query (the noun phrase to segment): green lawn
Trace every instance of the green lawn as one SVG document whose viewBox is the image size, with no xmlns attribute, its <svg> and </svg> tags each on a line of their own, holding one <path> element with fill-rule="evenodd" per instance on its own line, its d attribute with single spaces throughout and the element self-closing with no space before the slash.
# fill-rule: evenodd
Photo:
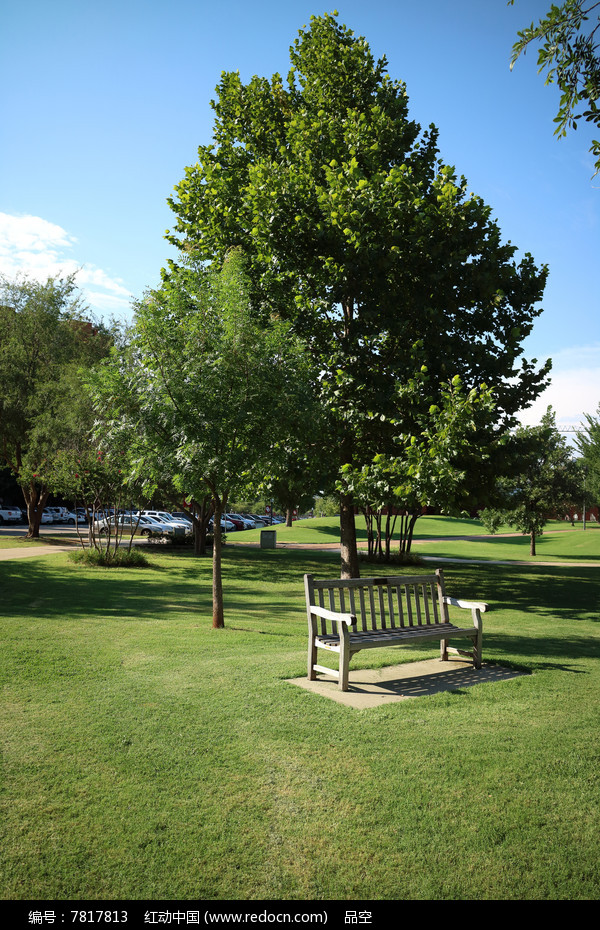
<svg viewBox="0 0 600 930">
<path fill-rule="evenodd" d="M 339 517 L 317 517 L 315 518 L 295 521 L 291 527 L 280 524 L 273 527 L 277 532 L 277 541 L 310 544 L 338 543 L 340 538 Z M 415 537 L 423 537 L 469 535 L 480 535 L 487 532 L 478 519 L 461 519 L 436 516 L 427 516 L 419 519 L 416 524 Z M 241 541 L 254 542 L 259 540 L 262 527 L 252 530 L 228 534 L 231 542 Z M 356 515 L 357 539 L 366 543 L 367 537 L 364 516 Z"/>
<path fill-rule="evenodd" d="M 24 537 L 6 536 L 4 537 L 0 537 L 0 549 L 13 549 L 17 548 L 44 545 L 47 543 L 43 540 L 28 540 Z"/>
<path fill-rule="evenodd" d="M 166 551 L 151 553 L 151 569 L 102 571 L 73 565 L 65 555 L 0 563 L 2 599 L 2 859 L 0 895 L 6 899 L 543 899 L 598 899 L 600 886 L 598 699 L 600 681 L 598 570 L 576 567 L 449 565 L 445 573 L 451 594 L 488 600 L 493 610 L 484 616 L 484 660 L 524 670 L 522 677 L 361 711 L 319 698 L 284 681 L 305 672 L 306 628 L 301 574 L 334 575 L 340 570 L 337 553 L 228 547 L 224 555 L 226 630 L 211 630 L 210 562 Z M 416 646 L 363 652 L 352 661 L 356 668 L 434 657 L 438 649 Z"/>
<path fill-rule="evenodd" d="M 524 536 L 497 536 L 474 540 L 451 539 L 434 541 L 416 540 L 412 551 L 419 555 L 485 560 L 524 560 L 534 564 L 541 561 L 572 562 L 593 562 L 600 563 L 600 533 L 595 525 L 584 532 L 581 527 L 563 529 L 549 528 L 536 541 L 536 557 L 529 556 L 530 539 Z"/>
<path fill-rule="evenodd" d="M 311 544 L 338 543 L 340 538 L 339 517 L 321 517 L 295 521 L 291 527 L 280 524 L 273 527 L 277 532 L 277 541 Z M 414 539 L 426 539 L 447 537 L 488 535 L 488 532 L 479 519 L 455 518 L 440 516 L 423 516 L 417 521 L 414 534 Z M 228 538 L 232 542 L 242 541 L 255 542 L 259 540 L 262 527 L 253 530 L 230 533 Z M 562 521 L 549 521 L 546 532 L 563 531 L 583 532 L 580 523 L 573 528 L 569 523 Z M 366 543 L 367 536 L 364 517 L 356 515 L 357 539 Z M 586 530 L 592 532 L 600 528 L 597 524 L 588 522 Z M 499 533 L 515 533 L 509 525 L 500 528 Z"/>
<path fill-rule="evenodd" d="M 573 527 L 568 523 L 556 521 L 549 522 L 542 536 L 536 540 L 537 557 L 529 557 L 529 537 L 518 535 L 506 525 L 496 536 L 489 536 L 480 521 L 475 519 L 460 519 L 437 516 L 425 516 L 416 523 L 413 550 L 418 555 L 451 558 L 494 560 L 527 560 L 533 564 L 537 561 L 600 561 L 600 525 L 588 522 L 585 532 L 580 524 Z M 292 527 L 276 526 L 277 542 L 309 545 L 339 542 L 339 519 L 330 517 L 295 522 Z M 231 533 L 228 537 L 229 544 L 256 543 L 260 538 L 260 529 Z M 366 541 L 365 519 L 359 516 L 357 520 L 357 536 L 360 544 Z M 486 538 L 460 539 L 469 536 Z"/>
</svg>

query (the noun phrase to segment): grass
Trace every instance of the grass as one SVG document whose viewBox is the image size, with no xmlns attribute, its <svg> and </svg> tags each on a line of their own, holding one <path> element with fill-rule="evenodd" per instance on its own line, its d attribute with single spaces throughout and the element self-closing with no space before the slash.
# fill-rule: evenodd
<svg viewBox="0 0 600 930">
<path fill-rule="evenodd" d="M 118 548 L 109 547 L 97 549 L 93 547 L 85 549 L 78 549 L 68 555 L 72 562 L 92 566 L 121 568 L 144 567 L 149 564 L 144 552 L 138 547 L 130 548 L 125 546 Z"/>
<path fill-rule="evenodd" d="M 24 548 L 34 546 L 46 545 L 50 544 L 46 538 L 36 539 L 27 539 L 24 534 L 23 536 L 10 536 L 0 537 L 0 549 L 13 549 Z"/>
<path fill-rule="evenodd" d="M 210 562 L 166 551 L 152 552 L 150 568 L 113 571 L 72 564 L 65 555 L 0 563 L 3 596 L 2 809 L 1 897 L 8 899 L 368 900 L 373 899 L 598 899 L 600 879 L 598 712 L 600 599 L 594 568 L 452 564 L 445 570 L 450 593 L 490 601 L 493 610 L 484 616 L 484 660 L 528 671 L 523 677 L 358 712 L 292 686 L 284 680 L 304 674 L 306 639 L 302 574 L 333 575 L 340 569 L 337 553 L 227 547 L 224 555 L 226 630 L 211 630 Z M 352 661 L 357 668 L 434 657 L 436 649 L 416 646 L 363 652 Z"/>
<path fill-rule="evenodd" d="M 281 523 L 275 526 L 278 541 L 305 544 L 339 543 L 340 538 L 339 517 L 317 517 L 315 518 L 295 521 L 290 528 Z M 486 532 L 479 520 L 450 518 L 437 516 L 427 516 L 419 519 L 416 525 L 415 537 L 451 536 L 481 534 Z M 366 543 L 367 537 L 365 519 L 361 514 L 356 516 L 357 537 L 358 541 Z M 245 531 L 239 535 L 239 539 L 249 542 L 257 542 L 260 538 L 262 527 L 254 530 Z M 228 538 L 233 542 L 238 541 L 238 534 L 232 533 Z"/>
<path fill-rule="evenodd" d="M 507 560 L 512 561 L 523 560 L 534 564 L 541 561 L 566 562 L 593 562 L 600 563 L 600 534 L 595 527 L 584 532 L 579 528 L 554 531 L 546 530 L 542 536 L 536 538 L 536 556 L 529 556 L 530 541 L 528 536 L 497 536 L 484 539 L 468 540 L 457 539 L 440 541 L 417 541 L 413 548 L 417 555 L 484 560 Z"/>
<path fill-rule="evenodd" d="M 322 517 L 297 521 L 290 527 L 280 524 L 275 527 L 278 542 L 312 545 L 317 544 L 337 544 L 340 540 L 339 517 Z M 464 536 L 487 536 L 488 532 L 479 519 L 455 518 L 440 516 L 423 516 L 416 522 L 414 540 L 428 540 L 446 537 L 454 538 Z M 228 538 L 231 543 L 246 542 L 257 543 L 260 539 L 261 528 L 229 534 Z M 546 532 L 568 532 L 585 534 L 579 524 L 574 527 L 563 521 L 552 521 L 548 524 Z M 367 537 L 364 517 L 357 515 L 356 520 L 358 542 L 366 543 Z M 586 531 L 592 533 L 600 528 L 598 524 L 588 523 Z M 498 533 L 514 533 L 510 526 L 502 526 Z M 600 556 L 600 544 L 598 550 Z"/>
</svg>

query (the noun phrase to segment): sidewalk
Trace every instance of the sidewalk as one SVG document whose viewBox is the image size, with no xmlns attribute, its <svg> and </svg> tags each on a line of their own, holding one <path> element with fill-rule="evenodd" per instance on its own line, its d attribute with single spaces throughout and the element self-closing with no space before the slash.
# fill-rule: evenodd
<svg viewBox="0 0 600 930">
<path fill-rule="evenodd" d="M 49 555 L 59 553 L 72 551 L 75 548 L 73 544 L 68 545 L 32 546 L 24 548 L 14 549 L 0 549 L 0 561 L 14 560 L 24 558 Z"/>
</svg>

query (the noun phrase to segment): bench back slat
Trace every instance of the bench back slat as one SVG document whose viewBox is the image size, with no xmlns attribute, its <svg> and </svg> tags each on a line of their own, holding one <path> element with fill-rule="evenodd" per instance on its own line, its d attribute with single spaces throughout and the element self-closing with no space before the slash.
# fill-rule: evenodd
<svg viewBox="0 0 600 930">
<path fill-rule="evenodd" d="M 319 580 L 307 575 L 307 588 L 311 602 L 335 612 L 350 613 L 357 617 L 357 628 L 366 633 L 370 630 L 421 627 L 448 621 L 447 607 L 442 603 L 445 592 L 442 570 L 437 570 L 435 574 L 415 576 L 391 576 L 380 578 Z M 322 635 L 338 634 L 336 623 L 321 619 L 320 625 Z"/>
</svg>

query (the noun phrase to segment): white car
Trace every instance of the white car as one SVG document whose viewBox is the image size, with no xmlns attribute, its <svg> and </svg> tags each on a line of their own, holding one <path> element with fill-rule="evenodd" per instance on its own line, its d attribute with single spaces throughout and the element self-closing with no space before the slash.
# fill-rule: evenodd
<svg viewBox="0 0 600 930">
<path fill-rule="evenodd" d="M 15 507 L 0 507 L 0 524 L 7 523 L 16 523 L 21 521 L 22 517 L 21 510 Z"/>
<path fill-rule="evenodd" d="M 236 525 L 222 516 L 220 523 L 222 532 L 232 532 L 236 530 Z M 214 519 L 215 518 L 211 517 L 208 524 L 209 530 L 212 531 L 214 527 Z"/>
<path fill-rule="evenodd" d="M 172 525 L 175 530 L 179 530 L 186 535 L 191 535 L 193 531 L 193 526 L 189 521 L 182 519 L 177 519 L 167 512 L 163 511 L 146 510 L 142 512 L 142 516 L 151 518 L 152 519 L 168 525 Z"/>
<path fill-rule="evenodd" d="M 112 517 L 95 521 L 94 530 L 101 535 L 114 534 L 118 532 L 119 536 L 139 535 L 147 537 L 159 537 L 176 535 L 171 525 L 162 523 L 149 517 L 130 515 L 121 515 L 116 518 Z"/>
</svg>

